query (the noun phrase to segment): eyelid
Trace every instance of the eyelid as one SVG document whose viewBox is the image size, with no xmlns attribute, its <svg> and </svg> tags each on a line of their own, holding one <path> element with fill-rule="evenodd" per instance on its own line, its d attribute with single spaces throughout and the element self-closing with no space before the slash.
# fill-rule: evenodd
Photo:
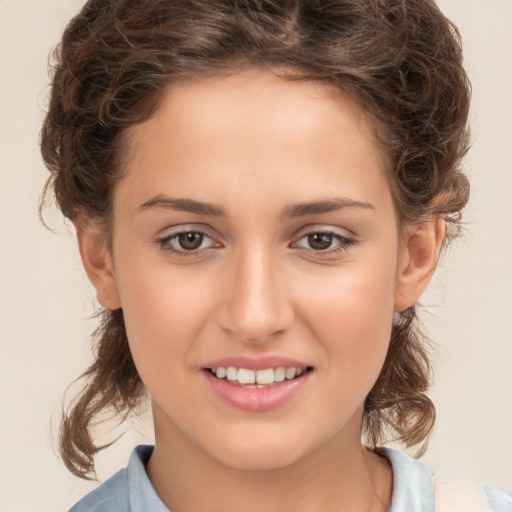
<svg viewBox="0 0 512 512">
<path fill-rule="evenodd" d="M 292 236 L 296 240 L 310 234 L 319 233 L 327 233 L 347 239 L 352 239 L 356 241 L 357 237 L 356 233 L 349 229 L 327 224 L 310 224 L 300 228 L 296 230 Z"/>
</svg>

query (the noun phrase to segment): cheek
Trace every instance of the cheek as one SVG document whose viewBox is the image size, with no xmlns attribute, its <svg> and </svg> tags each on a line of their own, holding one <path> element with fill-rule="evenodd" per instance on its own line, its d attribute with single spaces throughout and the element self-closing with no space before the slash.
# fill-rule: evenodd
<svg viewBox="0 0 512 512">
<path fill-rule="evenodd" d="M 393 318 L 396 274 L 396 261 L 389 258 L 389 262 L 363 259 L 325 273 L 303 273 L 300 280 L 295 281 L 301 285 L 295 290 L 299 298 L 297 306 L 311 322 L 332 334 L 345 332 L 349 329 L 362 334 L 374 330 L 378 332 L 382 327 L 387 328 Z"/>
<path fill-rule="evenodd" d="M 154 404 L 166 404 L 166 413 L 178 424 L 181 416 L 186 417 L 204 407 L 200 394 L 191 392 L 173 392 L 177 390 L 190 390 L 190 383 L 197 371 L 196 365 L 201 348 L 200 333 L 211 306 L 205 286 L 194 286 L 193 282 L 160 267 L 154 267 L 154 272 L 137 275 L 122 287 L 121 296 L 129 345 L 136 368 Z"/>
<path fill-rule="evenodd" d="M 201 328 L 211 306 L 208 289 L 204 282 L 198 286 L 183 272 L 177 273 L 161 266 L 153 266 L 151 270 L 145 271 L 131 264 L 129 270 L 129 278 L 119 283 L 119 290 L 128 338 L 134 360 L 143 380 L 145 375 L 155 381 L 163 377 L 168 381 L 170 370 L 179 368 L 193 369 L 194 353 Z"/>
<path fill-rule="evenodd" d="M 302 317 L 308 322 L 308 329 L 323 346 L 326 357 L 325 367 L 329 369 L 328 373 L 333 382 L 337 380 L 342 389 L 346 389 L 348 394 L 357 389 L 361 391 L 359 398 L 366 396 L 380 373 L 388 348 L 392 329 L 394 294 L 395 287 L 393 266 L 363 265 L 360 272 L 353 268 L 345 272 L 341 271 L 324 282 L 322 286 L 314 286 L 304 282 L 303 293 Z"/>
</svg>

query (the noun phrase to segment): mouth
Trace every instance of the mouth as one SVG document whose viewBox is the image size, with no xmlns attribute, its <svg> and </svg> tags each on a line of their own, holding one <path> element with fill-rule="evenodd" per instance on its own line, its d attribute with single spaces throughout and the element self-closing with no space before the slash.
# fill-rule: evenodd
<svg viewBox="0 0 512 512">
<path fill-rule="evenodd" d="M 253 358 L 241 356 L 227 358 L 209 362 L 202 369 L 207 384 L 214 395 L 230 406 L 250 412 L 265 412 L 281 407 L 302 395 L 304 389 L 310 386 L 311 376 L 315 367 L 307 365 L 303 362 L 285 357 L 270 355 L 258 358 Z"/>
<path fill-rule="evenodd" d="M 271 387 L 286 381 L 293 381 L 305 374 L 313 371 L 313 367 L 309 366 L 303 367 L 288 367 L 282 366 L 256 370 L 240 367 L 229 366 L 227 367 L 218 366 L 204 369 L 217 379 L 226 381 L 232 385 L 258 389 Z"/>
</svg>

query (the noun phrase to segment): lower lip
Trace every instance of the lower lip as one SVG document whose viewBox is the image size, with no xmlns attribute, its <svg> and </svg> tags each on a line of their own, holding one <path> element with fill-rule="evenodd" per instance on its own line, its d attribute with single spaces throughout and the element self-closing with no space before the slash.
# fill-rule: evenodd
<svg viewBox="0 0 512 512">
<path fill-rule="evenodd" d="M 300 392 L 309 379 L 310 371 L 307 372 L 296 378 L 278 383 L 262 388 L 251 388 L 232 384 L 226 379 L 221 379 L 217 378 L 208 371 L 204 371 L 208 383 L 215 394 L 230 405 L 247 411 L 258 412 L 269 411 L 277 408 L 288 402 Z"/>
</svg>

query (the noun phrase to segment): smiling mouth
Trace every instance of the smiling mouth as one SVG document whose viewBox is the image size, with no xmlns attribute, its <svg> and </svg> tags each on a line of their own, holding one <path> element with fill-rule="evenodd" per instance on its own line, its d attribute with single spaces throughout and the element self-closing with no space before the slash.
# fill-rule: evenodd
<svg viewBox="0 0 512 512">
<path fill-rule="evenodd" d="M 206 370 L 218 379 L 228 381 L 231 385 L 240 386 L 251 388 L 264 388 L 276 385 L 282 382 L 294 380 L 307 373 L 313 371 L 313 367 L 281 367 L 258 370 L 254 370 L 250 369 L 233 367 L 221 367 L 207 368 Z"/>
</svg>

